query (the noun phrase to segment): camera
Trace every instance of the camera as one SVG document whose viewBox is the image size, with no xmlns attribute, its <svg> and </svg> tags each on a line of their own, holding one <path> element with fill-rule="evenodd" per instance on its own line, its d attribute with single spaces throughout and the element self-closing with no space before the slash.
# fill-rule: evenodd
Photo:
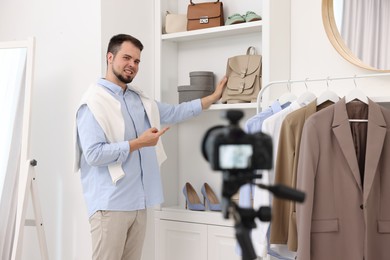
<svg viewBox="0 0 390 260">
<path fill-rule="evenodd" d="M 271 208 L 266 206 L 261 207 L 257 209 L 241 207 L 231 200 L 232 196 L 237 193 L 240 187 L 245 184 L 250 183 L 260 188 L 268 190 L 275 196 L 279 198 L 301 202 L 303 202 L 305 197 L 304 193 L 294 189 L 281 185 L 269 185 L 258 183 L 255 184 L 255 179 L 260 179 L 262 175 L 259 170 L 272 169 L 273 165 L 273 158 L 272 139 L 269 135 L 259 132 L 252 134 L 245 133 L 239 126 L 239 122 L 243 117 L 244 113 L 239 110 L 228 110 L 223 113 L 222 117 L 229 121 L 229 125 L 220 125 L 210 128 L 205 134 L 203 139 L 201 148 L 203 156 L 209 163 L 212 169 L 216 171 L 222 171 L 223 175 L 221 208 L 223 216 L 227 219 L 231 213 L 235 221 L 236 238 L 241 248 L 243 260 L 248 260 L 257 258 L 250 236 L 250 230 L 256 226 L 255 219 L 257 218 L 261 221 L 271 221 Z"/>
<path fill-rule="evenodd" d="M 259 169 L 272 169 L 272 141 L 271 137 L 261 132 L 253 134 L 247 134 L 239 127 L 238 122 L 243 116 L 243 112 L 236 110 L 229 110 L 222 116 L 230 121 L 230 125 L 226 126 L 217 126 L 213 127 L 207 131 L 204 137 L 202 147 L 202 152 L 204 157 L 210 164 L 213 170 L 250 172 Z"/>
</svg>

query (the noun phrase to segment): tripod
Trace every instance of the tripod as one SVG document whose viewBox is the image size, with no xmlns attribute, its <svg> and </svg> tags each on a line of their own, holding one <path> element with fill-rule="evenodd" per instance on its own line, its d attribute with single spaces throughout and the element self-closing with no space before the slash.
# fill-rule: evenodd
<svg viewBox="0 0 390 260">
<path fill-rule="evenodd" d="M 250 235 L 251 230 L 256 227 L 255 219 L 257 218 L 261 221 L 271 221 L 271 208 L 266 206 L 260 207 L 257 211 L 256 209 L 239 207 L 235 202 L 231 201 L 231 197 L 235 194 L 242 185 L 247 183 L 251 183 L 262 189 L 266 189 L 274 195 L 279 198 L 300 202 L 304 202 L 305 195 L 303 192 L 281 185 L 276 185 L 270 186 L 263 184 L 253 184 L 253 180 L 263 177 L 262 175 L 253 173 L 251 174 L 246 173 L 248 172 L 226 171 L 223 174 L 222 201 L 222 212 L 225 219 L 229 218 L 229 214 L 232 214 L 235 224 L 235 230 L 236 238 L 242 250 L 242 260 L 252 260 L 257 258 L 257 256 L 252 243 Z"/>
</svg>

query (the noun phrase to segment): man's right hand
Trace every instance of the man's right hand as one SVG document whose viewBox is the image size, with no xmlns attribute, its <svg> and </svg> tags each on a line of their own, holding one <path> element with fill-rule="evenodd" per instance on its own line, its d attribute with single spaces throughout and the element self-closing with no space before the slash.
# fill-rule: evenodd
<svg viewBox="0 0 390 260">
<path fill-rule="evenodd" d="M 156 145 L 161 135 L 163 135 L 169 128 L 170 127 L 166 127 L 160 130 L 154 127 L 148 129 L 137 138 L 129 141 L 130 147 L 130 152 L 137 150 L 143 147 L 154 146 Z"/>
</svg>

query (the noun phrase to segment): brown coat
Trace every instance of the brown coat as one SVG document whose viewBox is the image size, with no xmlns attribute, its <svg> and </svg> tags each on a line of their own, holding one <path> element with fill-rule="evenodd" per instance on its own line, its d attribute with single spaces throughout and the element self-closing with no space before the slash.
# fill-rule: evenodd
<svg viewBox="0 0 390 260">
<path fill-rule="evenodd" d="M 390 111 L 369 100 L 368 119 L 367 126 L 364 177 L 362 182 L 350 124 L 344 98 L 334 105 L 324 109 L 311 116 L 306 122 L 303 129 L 297 175 L 297 188 L 306 192 L 306 201 L 302 204 L 297 204 L 298 260 L 356 260 L 360 259 L 371 260 L 388 260 L 390 255 Z"/>
</svg>

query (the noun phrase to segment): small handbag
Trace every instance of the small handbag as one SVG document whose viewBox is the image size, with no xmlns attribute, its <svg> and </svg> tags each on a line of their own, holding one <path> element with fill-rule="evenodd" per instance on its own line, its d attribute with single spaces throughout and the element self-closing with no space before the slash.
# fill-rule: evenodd
<svg viewBox="0 0 390 260">
<path fill-rule="evenodd" d="M 187 15 L 185 14 L 173 14 L 167 11 L 166 13 L 165 22 L 165 33 L 169 33 L 182 32 L 187 30 Z"/>
<path fill-rule="evenodd" d="M 258 94 L 261 88 L 262 66 L 262 56 L 257 54 L 255 47 L 252 46 L 247 49 L 246 55 L 241 55 L 232 57 L 228 59 L 226 73 L 227 79 L 227 85 L 223 92 L 221 102 L 231 104 L 235 103 L 239 103 L 256 102 Z"/>
<path fill-rule="evenodd" d="M 208 28 L 213 27 L 220 26 L 224 25 L 223 3 L 218 0 L 215 2 L 207 2 L 194 4 L 192 0 L 190 0 L 190 4 L 188 5 L 187 14 L 187 29 L 188 31 L 192 30 Z"/>
</svg>

